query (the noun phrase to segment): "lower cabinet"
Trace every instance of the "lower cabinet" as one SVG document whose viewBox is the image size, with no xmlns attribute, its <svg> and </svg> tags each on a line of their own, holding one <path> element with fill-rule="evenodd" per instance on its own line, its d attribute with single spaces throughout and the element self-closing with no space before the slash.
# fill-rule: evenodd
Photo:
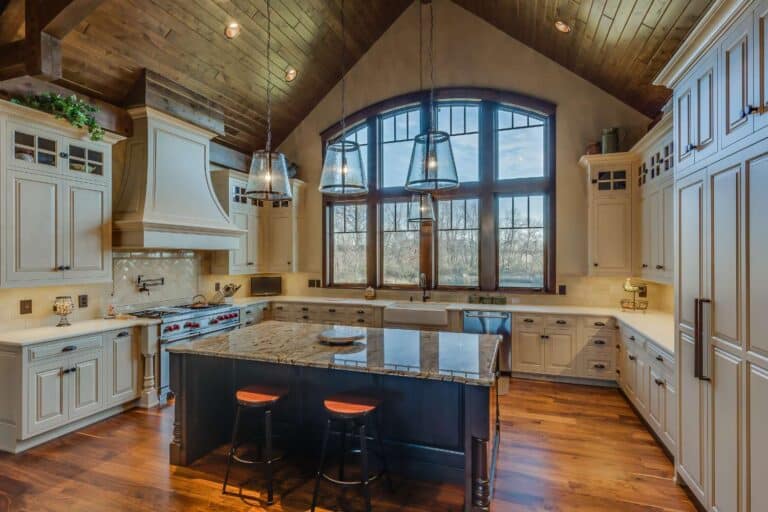
<svg viewBox="0 0 768 512">
<path fill-rule="evenodd" d="M 544 348 L 544 372 L 548 374 L 567 376 L 574 376 L 577 372 L 577 363 L 575 341 L 575 332 L 572 330 L 558 330 L 546 329 L 544 335 L 542 336 Z"/>
<path fill-rule="evenodd" d="M 512 371 L 526 373 L 570 377 L 581 375 L 578 353 L 577 335 L 578 331 L 573 318 L 549 316 L 525 315 L 516 319 L 512 335 Z"/>
<path fill-rule="evenodd" d="M 272 304 L 271 316 L 273 320 L 293 322 L 365 326 L 374 327 L 382 326 L 381 308 L 364 305 L 338 305 L 322 303 L 276 302 Z"/>
<path fill-rule="evenodd" d="M 545 364 L 544 347 L 541 339 L 542 331 L 536 330 L 518 330 L 513 334 L 512 351 L 512 371 L 532 373 L 545 373 Z"/>
<path fill-rule="evenodd" d="M 19 355 L 20 373 L 26 383 L 16 393 L 13 402 L 19 399 L 25 403 L 26 414 L 22 416 L 16 439 L 24 440 L 95 414 L 111 407 L 129 402 L 140 396 L 142 361 L 137 338 L 130 328 L 100 335 L 54 341 L 22 348 Z M 6 448 L 14 440 L 2 439 L 2 447 Z M 6 411 L 0 411 L 0 416 L 7 417 L 11 415 Z M 1 404 L 12 410 L 14 404 Z"/>
</svg>

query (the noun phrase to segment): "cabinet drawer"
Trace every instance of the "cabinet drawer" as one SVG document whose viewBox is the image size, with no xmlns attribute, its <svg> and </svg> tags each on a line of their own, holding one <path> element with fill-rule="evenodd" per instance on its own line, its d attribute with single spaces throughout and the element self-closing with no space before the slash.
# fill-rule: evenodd
<svg viewBox="0 0 768 512">
<path fill-rule="evenodd" d="M 566 316 L 547 316 L 546 319 L 546 327 L 563 328 L 569 328 L 574 327 L 576 323 L 575 318 Z"/>
<path fill-rule="evenodd" d="M 612 335 L 610 336 L 605 336 L 598 334 L 596 334 L 591 336 L 587 337 L 585 345 L 585 350 L 592 351 L 596 351 L 602 353 L 612 354 L 616 350 Z"/>
<path fill-rule="evenodd" d="M 76 353 L 91 349 L 101 349 L 103 346 L 102 335 L 91 336 L 48 343 L 34 346 L 29 349 L 29 362 L 46 360 L 57 357 L 67 357 Z"/>
<path fill-rule="evenodd" d="M 646 345 L 646 351 L 652 364 L 660 369 L 662 373 L 667 374 L 673 373 L 675 368 L 675 361 L 673 356 L 671 356 L 651 342 L 647 340 Z"/>
<path fill-rule="evenodd" d="M 515 324 L 521 327 L 543 327 L 545 324 L 545 317 L 536 315 L 520 314 L 516 314 L 518 315 L 513 315 Z"/>
<path fill-rule="evenodd" d="M 598 329 L 610 329 L 614 327 L 614 323 L 613 319 L 609 317 L 594 316 L 582 317 L 582 324 L 585 328 Z"/>
<path fill-rule="evenodd" d="M 612 359 L 596 357 L 587 357 L 585 362 L 584 377 L 610 380 L 614 380 L 616 377 L 615 366 Z"/>
<path fill-rule="evenodd" d="M 645 339 L 633 330 L 629 329 L 622 329 L 622 338 L 625 343 L 629 346 L 636 347 L 643 347 L 645 344 Z"/>
</svg>

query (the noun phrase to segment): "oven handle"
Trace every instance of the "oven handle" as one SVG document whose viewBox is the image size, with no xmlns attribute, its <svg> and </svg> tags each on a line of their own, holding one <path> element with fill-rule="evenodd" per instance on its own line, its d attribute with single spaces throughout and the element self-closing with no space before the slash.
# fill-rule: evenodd
<svg viewBox="0 0 768 512">
<path fill-rule="evenodd" d="M 503 312 L 497 313 L 493 312 L 473 311 L 465 311 L 464 316 L 467 318 L 478 318 L 501 319 L 509 319 L 512 314 Z"/>
</svg>

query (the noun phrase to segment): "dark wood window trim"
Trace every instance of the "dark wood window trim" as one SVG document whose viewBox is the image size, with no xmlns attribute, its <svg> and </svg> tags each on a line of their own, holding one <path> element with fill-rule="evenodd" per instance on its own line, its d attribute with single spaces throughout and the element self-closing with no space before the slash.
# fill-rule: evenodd
<svg viewBox="0 0 768 512">
<path fill-rule="evenodd" d="M 482 88 L 445 88 L 434 91 L 437 101 L 480 104 L 479 135 L 481 139 L 479 161 L 479 182 L 463 183 L 459 188 L 436 195 L 435 200 L 477 198 L 479 206 L 479 283 L 477 287 L 438 286 L 440 290 L 499 290 L 520 293 L 555 293 L 556 174 L 555 144 L 556 122 L 555 118 L 556 106 L 544 100 L 511 92 Z M 544 267 L 544 286 L 540 289 L 499 287 L 497 226 L 498 196 L 545 194 Z M 369 106 L 347 117 L 347 126 L 366 124 L 368 128 L 368 154 L 367 163 L 369 194 L 352 202 L 367 203 L 367 286 L 378 288 L 403 289 L 411 290 L 418 287 L 407 285 L 383 286 L 383 256 L 381 204 L 384 200 L 408 200 L 411 194 L 402 187 L 381 188 L 380 184 L 381 152 L 381 129 L 380 116 L 394 110 L 421 105 L 422 127 L 429 122 L 428 109 L 429 91 L 419 91 L 391 98 Z M 510 107 L 541 118 L 544 123 L 544 177 L 497 180 L 497 166 L 496 110 L 499 106 Z M 365 285 L 336 283 L 333 279 L 332 228 L 329 224 L 331 205 L 339 200 L 323 197 L 323 282 L 325 287 L 359 288 Z M 437 276 L 437 229 L 425 224 L 420 230 L 420 271 L 426 273 L 429 288 L 436 288 Z M 321 132 L 323 151 L 329 141 L 338 136 L 342 126 L 340 121 Z"/>
</svg>

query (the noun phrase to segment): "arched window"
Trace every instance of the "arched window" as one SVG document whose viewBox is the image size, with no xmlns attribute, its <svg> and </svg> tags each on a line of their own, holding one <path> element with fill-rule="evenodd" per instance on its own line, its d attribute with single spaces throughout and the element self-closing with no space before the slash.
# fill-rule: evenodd
<svg viewBox="0 0 768 512">
<path fill-rule="evenodd" d="M 404 187 L 414 138 L 429 122 L 429 92 L 420 92 L 389 99 L 349 116 L 347 138 L 360 144 L 369 181 L 369 195 L 347 201 L 324 197 L 324 281 L 326 286 L 412 288 L 419 286 L 419 273 L 424 273 L 431 288 L 554 292 L 555 268 L 554 206 L 555 202 L 555 106 L 539 99 L 495 90 L 463 88 L 436 90 L 438 128 L 450 134 L 460 182 L 459 188 L 435 195 L 436 222 L 424 225 L 409 223 L 406 216 L 410 194 Z M 339 123 L 322 132 L 324 146 L 340 135 Z"/>
</svg>

